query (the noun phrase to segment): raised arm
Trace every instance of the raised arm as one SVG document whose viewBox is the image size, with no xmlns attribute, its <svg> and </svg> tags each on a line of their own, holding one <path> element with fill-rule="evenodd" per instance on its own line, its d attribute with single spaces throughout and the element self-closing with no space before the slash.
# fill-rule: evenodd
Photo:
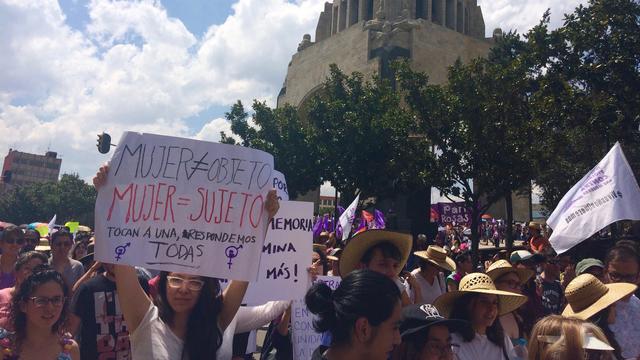
<svg viewBox="0 0 640 360">
<path fill-rule="evenodd" d="M 151 305 L 151 301 L 140 285 L 136 272 L 134 267 L 125 265 L 114 265 L 113 271 L 116 278 L 116 284 L 121 310 L 126 321 L 129 332 L 132 333 L 137 329 L 145 315 Z M 103 165 L 93 179 L 94 186 L 98 189 L 104 184 L 107 178 L 107 174 L 109 169 L 108 165 Z M 100 241 L 97 237 L 95 241 Z"/>
<path fill-rule="evenodd" d="M 218 321 L 218 325 L 223 332 L 231 322 L 236 314 L 242 302 L 248 286 L 248 282 L 244 281 L 237 281 L 235 280 L 230 282 L 229 286 L 225 290 L 223 294 L 223 306 Z M 268 226 L 269 222 L 276 214 L 279 208 L 279 204 L 276 192 L 275 190 L 269 190 L 265 204 L 265 208 L 268 214 L 268 220 L 265 226 Z"/>
<path fill-rule="evenodd" d="M 114 272 L 116 279 L 116 283 L 117 291 L 123 316 L 126 321 L 129 332 L 133 333 L 140 324 L 152 304 L 150 299 L 146 294 L 139 283 L 136 271 L 134 267 L 125 265 L 114 265 Z"/>
</svg>

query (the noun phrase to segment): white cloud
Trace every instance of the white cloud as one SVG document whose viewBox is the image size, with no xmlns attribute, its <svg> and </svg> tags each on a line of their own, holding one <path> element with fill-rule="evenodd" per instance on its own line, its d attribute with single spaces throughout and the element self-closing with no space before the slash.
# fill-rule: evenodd
<svg viewBox="0 0 640 360">
<path fill-rule="evenodd" d="M 231 132 L 231 124 L 226 119 L 222 118 L 217 118 L 212 120 L 205 124 L 202 128 L 193 138 L 200 140 L 204 140 L 216 142 L 220 141 L 220 132 L 224 131 L 227 136 L 234 136 Z"/>
<path fill-rule="evenodd" d="M 97 166 L 108 158 L 95 150 L 96 133 L 108 131 L 116 142 L 124 130 L 141 131 L 219 141 L 219 131 L 231 132 L 225 119 L 214 119 L 197 128 L 186 120 L 213 106 L 229 106 L 239 98 L 248 106 L 254 98 L 265 100 L 272 106 L 284 79 L 288 63 L 303 35 L 313 32 L 325 0 L 238 0 L 224 23 L 214 25 L 200 38 L 191 34 L 180 20 L 170 17 L 158 0 L 122 1 L 93 0 L 88 4 L 89 20 L 84 31 L 74 30 L 65 23 L 65 15 L 56 0 L 0 0 L 0 22 L 3 28 L 0 41 L 0 156 L 4 156 L 10 147 L 29 152 L 42 153 L 48 148 L 63 155 L 63 172 L 76 172 L 85 178 L 90 178 Z M 555 20 L 581 2 L 576 0 L 531 2 L 507 0 L 480 0 L 488 32 L 498 25 L 505 30 L 516 28 L 521 32 L 537 23 L 547 7 L 551 7 Z"/>
<path fill-rule="evenodd" d="M 0 40 L 0 112 L 0 155 L 6 154 L 9 147 L 40 154 L 49 147 L 63 155 L 63 172 L 77 172 L 87 179 L 107 157 L 95 152 L 96 133 L 108 131 L 116 142 L 124 130 L 141 131 L 218 140 L 221 129 L 229 132 L 229 124 L 223 119 L 214 119 L 200 128 L 191 127 L 185 120 L 212 106 L 229 106 L 239 98 L 248 105 L 255 98 L 266 100 L 273 106 L 286 71 L 287 64 L 303 34 L 311 31 L 324 2 L 320 0 L 300 0 L 294 3 L 283 0 L 241 0 L 234 5 L 234 11 L 223 24 L 215 25 L 200 39 L 191 34 L 180 20 L 170 17 L 158 1 L 146 0 L 132 2 L 92 0 L 88 6 L 90 20 L 84 32 L 71 29 L 65 22 L 65 15 L 55 0 L 0 0 L 0 21 L 3 25 L 3 35 Z"/>
<path fill-rule="evenodd" d="M 586 4 L 588 0 L 538 0 L 534 1 L 526 0 L 478 0 L 478 5 L 481 6 L 486 27 L 486 35 L 490 36 L 495 28 L 501 28 L 505 33 L 511 30 L 515 30 L 521 34 L 538 24 L 546 10 L 550 8 L 551 14 L 551 28 L 556 28 L 562 25 L 562 21 L 565 14 L 572 13 L 579 4 Z"/>
</svg>

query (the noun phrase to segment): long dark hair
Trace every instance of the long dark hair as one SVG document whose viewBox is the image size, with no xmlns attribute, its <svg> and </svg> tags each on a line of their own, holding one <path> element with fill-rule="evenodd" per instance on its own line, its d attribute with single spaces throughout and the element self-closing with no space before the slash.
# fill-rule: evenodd
<svg viewBox="0 0 640 360">
<path fill-rule="evenodd" d="M 319 332 L 329 331 L 332 336 L 332 345 L 342 345 L 349 344 L 351 340 L 351 334 L 357 320 L 364 316 L 372 326 L 377 326 L 389 318 L 400 300 L 400 293 L 395 283 L 386 276 L 370 270 L 356 270 L 344 278 L 336 290 L 331 290 L 325 283 L 316 283 L 308 291 L 305 297 L 305 301 L 310 311 L 318 315 L 318 319 L 314 321 L 314 328 Z"/>
<path fill-rule="evenodd" d="M 612 330 L 610 329 L 608 321 L 609 316 L 611 307 L 609 306 L 592 316 L 589 321 L 596 325 L 602 330 L 606 337 L 609 343 L 614 350 L 615 359 L 623 359 L 620 349 L 619 343 L 616 341 L 615 336 Z"/>
<path fill-rule="evenodd" d="M 63 303 L 61 313 L 59 318 L 53 325 L 51 330 L 53 334 L 62 332 L 62 327 L 66 320 L 68 308 L 68 301 L 69 291 L 63 278 L 60 273 L 52 269 L 47 265 L 40 265 L 34 269 L 32 274 L 25 279 L 16 290 L 12 300 L 11 309 L 11 320 L 15 333 L 15 338 L 18 345 L 26 338 L 26 315 L 21 309 L 21 305 L 31 299 L 29 299 L 40 285 L 50 282 L 55 282 L 61 287 L 65 300 Z"/>
<path fill-rule="evenodd" d="M 468 293 L 455 300 L 450 318 L 453 319 L 459 319 L 466 320 L 470 322 L 472 321 L 471 311 L 469 308 L 471 303 L 482 295 L 478 293 Z M 489 340 L 501 349 L 505 349 L 504 340 L 504 331 L 501 325 L 498 316 L 490 327 L 486 328 L 486 335 Z M 475 338 L 475 330 L 471 327 L 468 328 L 460 333 L 460 334 L 465 342 L 469 342 Z"/>
<path fill-rule="evenodd" d="M 183 359 L 187 358 L 191 360 L 212 359 L 216 359 L 216 353 L 222 343 L 222 333 L 218 326 L 217 320 L 222 308 L 222 297 L 220 291 L 220 286 L 217 279 L 205 277 L 199 277 L 205 283 L 201 290 L 196 303 L 189 316 L 187 323 L 187 332 L 185 337 L 182 358 Z M 172 324 L 175 312 L 171 307 L 167 299 L 167 279 L 168 271 L 161 272 L 158 287 L 158 292 L 154 302 L 158 308 L 160 318 L 167 324 Z"/>
</svg>

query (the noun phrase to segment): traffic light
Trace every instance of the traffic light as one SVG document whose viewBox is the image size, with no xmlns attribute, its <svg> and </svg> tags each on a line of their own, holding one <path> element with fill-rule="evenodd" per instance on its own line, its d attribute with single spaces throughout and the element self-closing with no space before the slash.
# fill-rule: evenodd
<svg viewBox="0 0 640 360">
<path fill-rule="evenodd" d="M 110 150 L 111 144 L 111 138 L 109 134 L 103 132 L 102 134 L 98 134 L 97 147 L 99 152 L 103 154 L 107 154 Z"/>
</svg>

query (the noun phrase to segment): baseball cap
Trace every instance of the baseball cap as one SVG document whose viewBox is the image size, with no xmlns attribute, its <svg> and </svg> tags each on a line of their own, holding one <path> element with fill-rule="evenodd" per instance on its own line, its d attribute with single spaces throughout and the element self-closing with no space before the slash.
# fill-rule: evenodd
<svg viewBox="0 0 640 360">
<path fill-rule="evenodd" d="M 540 261 L 544 259 L 544 256 L 540 254 L 533 254 L 530 252 L 526 250 L 518 250 L 513 252 L 512 252 L 510 256 L 510 263 L 515 265 L 516 264 L 523 261 L 530 260 Z"/>
<path fill-rule="evenodd" d="M 595 266 L 604 269 L 604 265 L 603 262 L 597 259 L 593 258 L 585 258 L 577 263 L 575 270 L 576 275 L 580 275 L 584 273 L 588 268 Z"/>
<path fill-rule="evenodd" d="M 442 325 L 447 327 L 450 332 L 458 332 L 471 327 L 471 325 L 467 321 L 455 319 L 447 319 L 440 315 L 436 307 L 430 304 L 414 304 L 402 308 L 403 316 L 400 328 L 400 333 L 403 338 L 407 336 L 428 328 L 435 325 Z"/>
</svg>

